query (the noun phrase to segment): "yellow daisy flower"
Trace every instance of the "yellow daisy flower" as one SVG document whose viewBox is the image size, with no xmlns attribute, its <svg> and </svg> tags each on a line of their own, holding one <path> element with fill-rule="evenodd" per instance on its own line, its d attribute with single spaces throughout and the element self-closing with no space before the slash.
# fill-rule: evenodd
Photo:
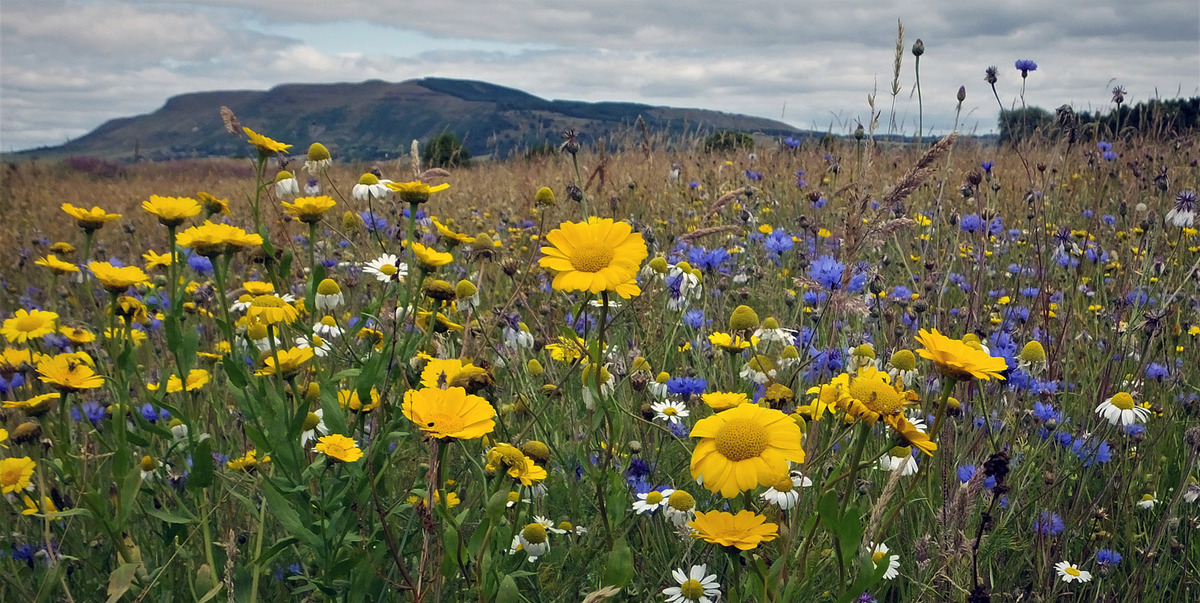
<svg viewBox="0 0 1200 603">
<path fill-rule="evenodd" d="M 175 227 L 181 224 L 187 219 L 198 215 L 202 208 L 197 200 L 186 197 L 169 197 L 152 195 L 142 203 L 142 209 L 156 216 L 161 224 L 168 227 Z"/>
<path fill-rule="evenodd" d="M 360 400 L 357 390 L 340 390 L 336 393 L 340 407 L 357 412 L 369 412 L 378 407 L 381 399 L 379 391 L 375 388 L 371 388 L 370 393 L 370 402 L 364 406 Z"/>
<path fill-rule="evenodd" d="M 255 146 L 257 151 L 261 157 L 269 157 L 281 153 L 286 153 L 289 148 L 293 145 L 281 143 L 255 132 L 248 127 L 244 127 L 243 130 L 248 137 L 248 142 Z"/>
<path fill-rule="evenodd" d="M 427 202 L 431 194 L 437 192 L 448 189 L 450 184 L 443 183 L 432 187 L 425 183 L 417 181 L 415 182 L 402 182 L 404 183 L 390 182 L 386 183 L 387 188 L 397 193 L 401 201 L 412 204 L 419 204 Z"/>
<path fill-rule="evenodd" d="M 278 367 L 274 356 L 269 356 L 265 359 L 263 368 L 257 371 L 256 376 L 274 375 L 278 371 L 286 378 L 299 372 L 302 366 L 312 360 L 315 354 L 312 348 L 292 348 L 278 351 Z"/>
<path fill-rule="evenodd" d="M 58 259 L 53 253 L 48 255 L 35 261 L 36 265 L 44 266 L 48 268 L 56 274 L 67 274 L 80 272 L 78 266 Z"/>
<path fill-rule="evenodd" d="M 235 226 L 224 224 L 215 224 L 207 220 L 203 225 L 191 227 L 177 235 L 176 242 L 180 246 L 194 249 L 200 255 L 211 258 L 220 255 L 226 251 L 235 251 L 244 247 L 262 245 L 263 241 L 261 235 L 248 233 L 242 229 Z"/>
<path fill-rule="evenodd" d="M 57 313 L 35 309 L 30 311 L 23 309 L 17 309 L 12 318 L 6 319 L 0 327 L 0 333 L 9 341 L 13 343 L 23 343 L 43 337 L 54 332 L 56 322 L 59 317 Z"/>
<path fill-rule="evenodd" d="M 325 454 L 330 457 L 342 462 L 354 462 L 362 458 L 363 453 L 355 441 L 351 438 L 338 434 L 333 434 L 319 438 L 318 442 L 315 446 L 315 450 Z"/>
<path fill-rule="evenodd" d="M 488 401 L 481 397 L 467 394 L 465 388 L 454 387 L 449 389 L 427 388 L 406 391 L 401 411 L 423 431 L 436 438 L 473 439 L 481 437 L 492 432 L 494 428 L 495 409 Z"/>
<path fill-rule="evenodd" d="M 425 271 L 432 271 L 441 266 L 451 263 L 453 260 L 453 255 L 446 252 L 441 252 L 425 246 L 418 242 L 412 242 L 411 246 L 418 263 Z"/>
<path fill-rule="evenodd" d="M 706 488 L 727 498 L 732 498 L 740 492 L 775 483 L 780 476 L 788 473 L 788 461 L 802 463 L 806 455 L 801 445 L 802 432 L 797 424 L 787 415 L 777 410 L 764 408 L 753 404 L 743 404 L 736 407 L 701 420 L 694 425 L 690 437 L 703 438 L 694 448 L 690 464 L 691 476 Z"/>
<path fill-rule="evenodd" d="M 55 401 L 61 398 L 61 394 L 57 393 L 48 393 L 25 400 L 15 401 L 3 401 L 3 408 L 11 408 L 21 410 L 24 414 L 34 417 L 44 414 L 52 408 Z"/>
<path fill-rule="evenodd" d="M 1003 358 L 993 357 L 982 350 L 969 346 L 962 340 L 951 339 L 941 334 L 935 329 L 928 331 L 921 329 L 916 340 L 923 345 L 924 349 L 917 350 L 917 354 L 934 362 L 941 373 L 950 378 L 960 381 L 965 381 L 975 378 L 986 380 L 994 378 L 1003 380 L 1001 373 L 1007 369 L 1007 363 Z"/>
<path fill-rule="evenodd" d="M 37 464 L 29 457 L 0 459 L 0 494 L 9 494 L 30 488 L 30 481 Z"/>
<path fill-rule="evenodd" d="M 299 313 L 296 307 L 276 295 L 260 295 L 253 298 L 247 310 L 247 316 L 253 321 L 258 321 L 269 325 L 273 325 L 281 323 L 290 324 L 298 318 Z"/>
<path fill-rule="evenodd" d="M 544 256 L 539 261 L 539 265 L 555 272 L 552 288 L 562 291 L 614 292 L 624 298 L 635 296 L 641 292 L 635 281 L 637 271 L 640 265 L 649 255 L 642 234 L 632 232 L 632 227 L 627 223 L 593 217 L 586 222 L 565 222 L 545 236 L 551 246 L 540 248 Z"/>
<path fill-rule="evenodd" d="M 108 222 L 117 220 L 121 218 L 122 214 L 111 214 L 102 209 L 97 206 L 93 206 L 90 210 L 86 210 L 68 203 L 63 203 L 61 209 L 76 220 L 77 226 L 86 231 L 91 232 L 100 229 Z"/>
<path fill-rule="evenodd" d="M 123 292 L 132 286 L 143 284 L 149 280 L 148 276 L 142 269 L 135 266 L 116 267 L 107 262 L 91 262 L 88 266 L 90 270 L 101 283 L 105 289 L 111 293 L 118 294 Z"/>
<path fill-rule="evenodd" d="M 40 380 L 55 386 L 62 391 L 73 391 L 98 388 L 104 385 L 104 379 L 94 373 L 90 356 L 80 353 L 69 353 L 47 358 L 38 363 L 37 370 Z"/>
<path fill-rule="evenodd" d="M 305 223 L 316 223 L 321 219 L 324 213 L 336 205 L 336 201 L 328 196 L 312 196 L 308 197 L 299 197 L 290 202 L 282 202 L 286 213 Z"/>
<path fill-rule="evenodd" d="M 778 537 L 778 524 L 766 522 L 766 517 L 744 509 L 736 515 L 722 511 L 700 512 L 687 524 L 695 530 L 691 537 L 723 546 L 736 548 L 740 550 L 751 550 L 757 547 L 759 543 L 772 541 Z"/>
</svg>

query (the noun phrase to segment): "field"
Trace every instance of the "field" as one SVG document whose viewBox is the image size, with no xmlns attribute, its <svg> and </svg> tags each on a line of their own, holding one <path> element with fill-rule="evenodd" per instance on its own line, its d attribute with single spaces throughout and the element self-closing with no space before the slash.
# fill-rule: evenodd
<svg viewBox="0 0 1200 603">
<path fill-rule="evenodd" d="M 0 599 L 8 601 L 791 601 L 1182 601 L 1200 598 L 1200 240 L 1194 220 L 1200 151 L 1195 139 L 1092 130 L 997 146 L 953 137 L 900 144 L 876 142 L 873 135 L 713 150 L 640 132 L 605 149 L 567 144 L 556 154 L 433 171 L 416 160 L 349 166 L 300 140 L 284 155 L 272 140 L 241 135 L 250 159 L 127 165 L 26 163 L 6 166 L 0 193 L 1 284 L 0 465 L 5 530 L 0 535 Z"/>
</svg>

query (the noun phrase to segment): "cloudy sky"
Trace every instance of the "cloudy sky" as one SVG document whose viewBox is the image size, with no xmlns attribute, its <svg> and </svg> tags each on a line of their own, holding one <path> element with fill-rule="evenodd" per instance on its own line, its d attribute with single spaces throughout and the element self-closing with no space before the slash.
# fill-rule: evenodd
<svg viewBox="0 0 1200 603">
<path fill-rule="evenodd" d="M 999 66 L 998 99 L 1007 107 L 1019 102 L 1021 80 L 1013 61 L 1028 58 L 1039 64 L 1027 81 L 1026 102 L 1051 109 L 1067 102 L 1079 109 L 1109 110 L 1113 85 L 1126 87 L 1128 101 L 1200 95 L 1200 4 L 1195 0 L 1014 0 L 995 2 L 960 0 L 752 0 L 740 3 L 708 0 L 458 0 L 422 1 L 315 0 L 263 1 L 4 0 L 0 6 L 0 151 L 58 144 L 91 131 L 108 119 L 152 112 L 174 94 L 215 89 L 266 89 L 281 83 L 395 81 L 430 76 L 481 79 L 552 99 L 629 101 L 720 110 L 780 119 L 799 128 L 847 132 L 870 115 L 866 97 L 875 89 L 884 132 L 888 127 L 897 18 L 906 28 L 900 94 L 895 98 L 896 129 L 911 134 L 918 128 L 911 44 L 920 37 L 927 48 L 920 65 L 926 129 L 941 132 L 953 128 L 956 89 L 967 86 L 961 129 L 983 133 L 994 129 L 999 107 L 982 75 L 989 65 Z"/>
</svg>

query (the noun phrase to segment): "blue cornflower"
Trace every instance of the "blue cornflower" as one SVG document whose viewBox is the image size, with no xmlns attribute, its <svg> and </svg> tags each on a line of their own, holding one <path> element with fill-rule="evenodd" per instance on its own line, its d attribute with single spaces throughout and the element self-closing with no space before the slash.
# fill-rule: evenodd
<svg viewBox="0 0 1200 603">
<path fill-rule="evenodd" d="M 796 176 L 796 183 L 797 187 L 803 187 L 807 185 L 807 183 L 804 177 L 805 173 L 805 170 L 796 170 L 795 174 Z"/>
<path fill-rule="evenodd" d="M 634 457 L 630 462 L 628 467 L 625 472 L 626 478 L 632 479 L 649 477 L 651 470 L 651 466 L 647 461 L 639 457 Z"/>
<path fill-rule="evenodd" d="M 1063 416 L 1052 405 L 1039 402 L 1034 402 L 1033 412 L 1034 416 L 1044 423 L 1050 421 L 1061 422 Z"/>
<path fill-rule="evenodd" d="M 1082 437 L 1075 440 L 1072 445 L 1072 451 L 1085 467 L 1089 467 L 1095 462 L 1102 464 L 1110 462 L 1112 458 L 1111 449 L 1107 441 L 1101 441 L 1097 444 L 1090 440 L 1085 441 Z"/>
<path fill-rule="evenodd" d="M 983 222 L 979 215 L 972 214 L 961 216 L 960 223 L 960 228 L 964 231 L 972 233 L 982 230 Z"/>
<path fill-rule="evenodd" d="M 822 196 L 817 199 L 817 200 L 813 202 L 813 207 L 816 209 L 820 209 L 826 206 L 827 202 L 826 198 Z"/>
<path fill-rule="evenodd" d="M 1112 226 L 1116 224 L 1116 218 L 1111 215 L 1102 215 L 1101 219 L 1103 223 L 1109 226 Z"/>
<path fill-rule="evenodd" d="M 1065 527 L 1061 517 L 1057 513 L 1050 511 L 1043 511 L 1040 517 L 1034 523 L 1034 529 L 1038 534 L 1045 535 L 1056 535 L 1062 532 Z"/>
<path fill-rule="evenodd" d="M 1098 141 L 1097 146 L 1099 151 L 1104 152 L 1111 151 L 1113 148 L 1111 143 L 1104 141 Z"/>
<path fill-rule="evenodd" d="M 369 211 L 364 211 L 359 213 L 360 218 L 362 219 L 368 232 L 374 232 L 380 230 L 386 229 L 388 224 L 386 219 L 375 215 Z"/>
<path fill-rule="evenodd" d="M 994 166 L 994 162 L 990 161 L 985 161 L 980 164 L 985 173 L 990 174 L 992 169 Z"/>
<path fill-rule="evenodd" d="M 790 149 L 795 149 L 800 145 L 800 141 L 794 137 L 788 136 L 783 140 L 783 144 Z"/>
<path fill-rule="evenodd" d="M 213 272 L 213 266 L 209 258 L 199 255 L 192 255 L 187 260 L 188 266 L 200 276 L 205 276 Z"/>
<path fill-rule="evenodd" d="M 977 470 L 976 466 L 972 464 L 958 466 L 957 471 L 957 476 L 960 482 L 964 484 L 968 482 L 976 474 Z"/>
<path fill-rule="evenodd" d="M 107 413 L 106 408 L 102 405 L 95 401 L 89 401 L 82 404 L 80 408 L 84 417 L 85 416 L 92 424 L 97 424 L 106 417 Z"/>
<path fill-rule="evenodd" d="M 809 266 L 808 276 L 820 284 L 827 289 L 836 290 L 840 288 L 843 273 L 845 269 L 844 265 L 828 255 L 822 255 Z"/>
<path fill-rule="evenodd" d="M 757 181 L 763 179 L 763 173 L 755 172 L 751 170 L 745 170 L 745 175 L 747 179 Z"/>
<path fill-rule="evenodd" d="M 1118 154 L 1113 151 L 1105 151 L 1102 155 L 1103 159 L 1110 162 L 1114 161 L 1118 158 Z"/>
<path fill-rule="evenodd" d="M 1096 559 L 1099 564 L 1105 566 L 1117 565 L 1122 559 L 1122 555 L 1115 551 L 1107 549 L 1103 549 L 1096 552 Z"/>
<path fill-rule="evenodd" d="M 1146 431 L 1146 429 L 1143 425 L 1134 423 L 1136 424 L 1132 424 L 1124 426 L 1124 431 L 1129 437 L 1134 438 L 1144 435 Z"/>
<path fill-rule="evenodd" d="M 707 387 L 707 381 L 702 378 L 680 377 L 671 377 L 666 383 L 669 394 L 684 396 L 698 395 L 703 393 Z"/>
<path fill-rule="evenodd" d="M 147 403 L 139 408 L 142 417 L 147 421 L 153 423 L 159 419 L 159 414 L 152 404 Z"/>
<path fill-rule="evenodd" d="M 298 563 L 293 563 L 288 566 L 288 572 L 294 576 L 303 574 L 303 567 Z"/>
<path fill-rule="evenodd" d="M 1156 363 L 1151 363 L 1146 367 L 1145 372 L 1146 377 L 1150 379 L 1154 379 L 1160 382 L 1169 375 L 1166 366 Z"/>
<path fill-rule="evenodd" d="M 1015 68 L 1021 71 L 1022 78 L 1027 77 L 1028 72 L 1037 70 L 1037 64 L 1033 60 L 1025 59 L 1015 61 Z"/>
<path fill-rule="evenodd" d="M 689 182 L 689 188 L 694 190 L 700 188 L 700 184 L 698 181 L 692 180 L 694 181 Z"/>
<path fill-rule="evenodd" d="M 698 329 L 705 325 L 705 318 L 703 310 L 689 310 L 683 314 L 682 321 L 684 325 L 694 329 Z"/>
<path fill-rule="evenodd" d="M 686 438 L 690 432 L 690 428 L 682 422 L 669 421 L 667 427 L 672 433 L 674 435 L 679 438 Z"/>
<path fill-rule="evenodd" d="M 791 235 L 782 229 L 776 229 L 767 236 L 764 242 L 764 247 L 770 254 L 778 255 L 791 250 L 795 244 Z"/>
</svg>

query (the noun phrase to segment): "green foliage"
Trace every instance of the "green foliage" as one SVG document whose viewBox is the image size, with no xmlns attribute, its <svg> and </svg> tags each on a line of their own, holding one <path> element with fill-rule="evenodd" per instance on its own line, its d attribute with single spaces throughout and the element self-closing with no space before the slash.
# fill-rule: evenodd
<svg viewBox="0 0 1200 603">
<path fill-rule="evenodd" d="M 1030 107 L 1023 109 L 1002 111 L 999 118 L 999 142 L 1003 144 L 1027 138 L 1039 131 L 1044 133 L 1052 122 L 1053 116 L 1047 111 L 1037 107 Z"/>
<path fill-rule="evenodd" d="M 429 167 L 447 168 L 452 167 L 462 167 L 470 164 L 471 154 L 457 135 L 449 131 L 444 131 L 437 135 L 424 146 L 422 153 L 422 163 Z"/>
<path fill-rule="evenodd" d="M 719 130 L 706 137 L 702 143 L 702 147 L 705 152 L 727 152 L 742 149 L 754 149 L 754 139 L 750 135 L 743 132 L 728 130 Z"/>
</svg>

